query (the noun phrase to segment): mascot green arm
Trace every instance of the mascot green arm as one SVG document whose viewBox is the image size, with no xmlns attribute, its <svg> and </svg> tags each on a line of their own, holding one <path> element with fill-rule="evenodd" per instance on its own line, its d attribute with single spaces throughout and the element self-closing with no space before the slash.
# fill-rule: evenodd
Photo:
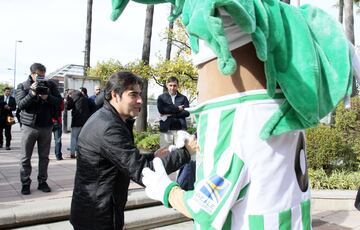
<svg viewBox="0 0 360 230">
<path fill-rule="evenodd" d="M 174 20 L 181 14 L 184 1 L 185 0 L 133 0 L 136 2 L 144 4 L 154 4 L 167 3 L 171 3 L 175 6 L 173 11 L 169 18 L 169 20 L 173 21 Z M 112 9 L 111 20 L 115 21 L 120 16 L 127 5 L 129 1 L 130 0 L 112 0 Z"/>
</svg>

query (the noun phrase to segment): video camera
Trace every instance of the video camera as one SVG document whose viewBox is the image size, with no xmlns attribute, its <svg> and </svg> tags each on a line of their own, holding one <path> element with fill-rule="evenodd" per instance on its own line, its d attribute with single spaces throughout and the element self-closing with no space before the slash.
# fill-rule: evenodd
<svg viewBox="0 0 360 230">
<path fill-rule="evenodd" d="M 46 81 L 45 77 L 39 76 L 36 77 L 37 86 L 35 92 L 38 94 L 42 95 L 46 95 L 48 94 L 47 79 Z"/>
</svg>

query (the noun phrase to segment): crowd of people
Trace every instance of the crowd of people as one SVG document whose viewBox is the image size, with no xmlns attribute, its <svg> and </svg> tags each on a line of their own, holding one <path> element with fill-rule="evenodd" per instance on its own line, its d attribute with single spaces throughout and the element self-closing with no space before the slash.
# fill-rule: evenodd
<svg viewBox="0 0 360 230">
<path fill-rule="evenodd" d="M 124 225 L 124 212 L 130 180 L 144 186 L 148 197 L 162 202 L 165 207 L 171 207 L 193 220 L 195 229 L 311 229 L 311 202 L 309 177 L 306 164 L 305 129 L 316 126 L 321 118 L 331 112 L 340 101 L 348 98 L 352 84 L 354 63 L 358 63 L 358 59 L 351 56 L 348 42 L 337 22 L 316 7 L 306 6 L 299 9 L 277 1 L 246 1 L 242 2 L 220 1 L 222 6 L 205 1 L 176 2 L 170 18 L 174 19 L 182 13 L 182 20 L 189 35 L 194 56 L 193 61 L 198 68 L 197 106 L 190 108 L 188 98 L 178 91 L 179 81 L 176 77 L 170 77 L 166 83 L 168 91 L 158 97 L 157 106 L 160 116 L 160 149 L 146 154 L 141 154 L 134 141 L 133 126 L 141 108 L 143 83 L 140 77 L 130 72 L 118 72 L 109 77 L 102 92 L 99 86 L 95 88 L 95 95 L 88 97 L 86 88 L 67 91 L 63 100 L 54 82 L 44 79 L 46 67 L 39 63 L 31 65 L 29 78 L 17 87 L 16 100 L 20 116 L 22 140 L 20 165 L 21 193 L 27 196 L 31 191 L 31 158 L 34 146 L 37 141 L 39 158 L 38 189 L 44 192 L 52 191 L 46 182 L 52 131 L 57 146 L 56 159 L 62 161 L 61 134 L 58 130 L 62 110 L 72 110 L 70 157 L 77 160 L 75 179 L 71 205 L 70 221 L 75 230 L 89 229 L 122 229 Z M 113 0 L 113 20 L 117 20 L 129 1 Z M 186 133 L 186 119 L 191 114 L 195 116 L 197 124 L 196 136 Z M 6 94 L 0 99 L 2 111 L 12 113 L 16 108 Z M 10 148 L 9 127 L 1 123 L 6 133 L 6 148 Z M 141 3 L 154 4 L 164 2 L 154 0 Z M 176 178 L 168 177 L 176 171 Z M 359 196 L 355 205 L 359 209 Z"/>
</svg>

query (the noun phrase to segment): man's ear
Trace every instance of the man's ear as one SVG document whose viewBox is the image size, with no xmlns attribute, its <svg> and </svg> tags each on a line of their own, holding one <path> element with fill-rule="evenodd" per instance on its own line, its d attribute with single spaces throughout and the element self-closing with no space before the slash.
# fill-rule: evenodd
<svg viewBox="0 0 360 230">
<path fill-rule="evenodd" d="M 121 100 L 121 96 L 114 91 L 111 92 L 112 99 L 114 99 L 116 103 L 119 103 Z"/>
</svg>

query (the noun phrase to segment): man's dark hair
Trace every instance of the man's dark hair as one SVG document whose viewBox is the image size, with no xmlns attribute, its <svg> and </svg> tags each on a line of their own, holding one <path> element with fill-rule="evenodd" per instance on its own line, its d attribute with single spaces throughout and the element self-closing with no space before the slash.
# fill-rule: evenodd
<svg viewBox="0 0 360 230">
<path fill-rule="evenodd" d="M 112 98 L 111 93 L 113 91 L 121 97 L 124 91 L 129 90 L 127 89 L 132 89 L 133 86 L 138 85 L 139 85 L 142 90 L 143 84 L 141 78 L 137 76 L 130 72 L 117 72 L 110 77 L 105 86 L 104 91 L 104 95 L 105 99 L 109 101 Z"/>
<path fill-rule="evenodd" d="M 39 63 L 35 63 L 30 66 L 30 70 L 31 74 L 33 74 L 37 72 L 35 71 L 46 72 L 46 67 L 43 65 Z"/>
<path fill-rule="evenodd" d="M 4 91 L 9 90 L 11 91 L 11 88 L 10 87 L 6 87 L 5 86 Z"/>
<path fill-rule="evenodd" d="M 179 84 L 179 83 L 178 79 L 174 76 L 172 76 L 168 78 L 166 83 L 175 82 L 178 84 Z"/>
<path fill-rule="evenodd" d="M 81 92 L 85 95 L 88 96 L 87 93 L 87 88 L 83 87 L 80 87 Z"/>
</svg>

